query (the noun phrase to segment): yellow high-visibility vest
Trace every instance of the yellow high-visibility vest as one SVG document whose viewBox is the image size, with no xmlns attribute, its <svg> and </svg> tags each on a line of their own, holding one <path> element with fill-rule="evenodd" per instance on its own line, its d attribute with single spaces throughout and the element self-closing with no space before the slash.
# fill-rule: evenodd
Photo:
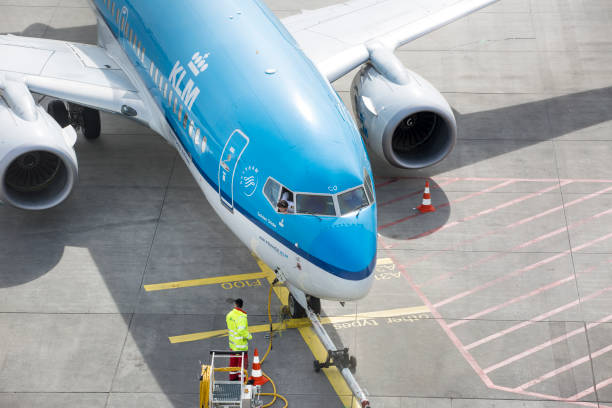
<svg viewBox="0 0 612 408">
<path fill-rule="evenodd" d="M 226 315 L 226 321 L 228 329 L 229 341 L 229 348 L 233 351 L 248 351 L 248 340 L 252 339 L 252 335 L 248 332 L 248 321 L 246 312 L 238 308 L 235 308 Z"/>
</svg>

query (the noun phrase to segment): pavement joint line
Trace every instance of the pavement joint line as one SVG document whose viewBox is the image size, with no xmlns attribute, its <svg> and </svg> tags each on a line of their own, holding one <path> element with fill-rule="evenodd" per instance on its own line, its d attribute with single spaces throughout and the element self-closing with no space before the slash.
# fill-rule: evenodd
<svg viewBox="0 0 612 408">
<path fill-rule="evenodd" d="M 254 273 L 239 274 L 189 280 L 176 281 L 154 284 L 143 285 L 146 292 L 181 288 L 219 284 L 256 279 L 262 279 L 268 277 L 268 272 L 256 272 Z M 393 264 L 392 260 L 388 258 L 381 258 L 377 260 L 377 265 L 388 264 Z"/>
<path fill-rule="evenodd" d="M 412 278 L 408 273 L 404 265 L 398 264 L 399 270 L 419 297 L 430 310 L 430 312 L 460 353 L 488 388 L 542 399 L 566 402 L 577 405 L 600 408 L 612 408 L 596 403 L 581 401 L 570 400 L 562 397 L 524 390 L 517 390 L 514 388 L 495 384 L 469 351 L 468 349 L 448 325 L 445 320 L 429 299 L 415 283 Z M 594 323 L 584 328 L 585 331 L 601 323 Z M 523 322 L 516 326 L 532 324 L 533 321 Z M 592 298 L 604 292 L 599 290 L 598 293 L 588 296 Z M 577 300 L 571 303 L 577 303 Z"/>
<path fill-rule="evenodd" d="M 495 339 L 532 324 L 536 322 L 542 321 L 547 318 L 575 306 L 579 305 L 579 304 L 597 297 L 603 293 L 610 291 L 612 287 L 610 288 L 605 288 L 595 292 L 581 299 L 577 299 L 573 301 L 552 310 L 539 315 L 529 320 L 524 321 L 508 328 L 492 334 L 465 346 L 465 349 L 468 350 L 489 342 Z"/>
<path fill-rule="evenodd" d="M 508 251 L 495 253 L 475 262 L 469 264 L 457 270 L 457 272 L 449 272 L 432 279 L 424 283 L 446 279 L 457 274 L 455 273 L 471 269 L 475 266 L 506 256 L 510 254 L 514 254 L 516 249 L 521 249 L 551 237 L 569 230 L 569 229 L 581 226 L 588 222 L 607 214 L 612 213 L 612 208 L 596 214 L 582 219 L 576 222 L 557 229 L 548 233 L 544 234 L 529 241 L 527 241 L 512 248 Z M 471 320 L 482 315 L 481 313 L 464 318 L 463 320 Z M 426 284 L 422 284 L 421 288 Z M 451 327 L 455 327 L 452 324 Z"/>
<path fill-rule="evenodd" d="M 612 320 L 612 314 L 611 314 L 595 322 L 566 333 L 551 340 L 545 342 L 514 355 L 488 367 L 483 370 L 485 374 L 487 374 L 514 362 L 522 359 L 532 354 L 549 347 L 559 342 L 579 334 L 584 333 L 588 330 L 608 322 Z"/>
<path fill-rule="evenodd" d="M 598 383 L 594 386 L 592 386 L 568 398 L 573 400 L 577 399 L 582 398 L 593 393 L 597 390 L 603 388 L 608 385 L 612 384 L 612 377 Z"/>
<path fill-rule="evenodd" d="M 349 315 L 322 317 L 321 323 L 327 325 L 331 324 L 344 323 L 359 320 L 402 316 L 415 314 L 428 313 L 429 309 L 425 306 L 390 309 L 372 312 L 367 312 Z M 218 330 L 208 331 L 168 337 L 171 344 L 196 341 L 217 337 L 223 337 L 227 336 L 227 329 L 222 329 Z M 312 326 L 308 318 L 299 318 L 297 319 L 289 319 L 281 323 L 273 323 L 273 330 L 297 329 Z M 269 331 L 269 324 L 249 326 L 249 332 L 253 334 L 265 332 Z"/>
<path fill-rule="evenodd" d="M 612 351 L 612 344 L 611 344 L 593 353 L 588 354 L 567 364 L 556 369 L 548 372 L 537 378 L 527 382 L 515 388 L 519 391 L 527 389 L 543 381 L 556 376 L 570 369 L 582 364 L 611 351 Z"/>
<path fill-rule="evenodd" d="M 537 197 L 568 184 L 571 182 L 560 182 L 562 183 L 557 183 L 542 190 L 522 196 L 517 198 L 479 212 L 473 215 L 467 216 L 462 219 L 445 224 L 441 226 L 410 237 L 407 239 L 411 240 L 424 237 L 432 234 L 455 226 L 464 224 L 465 222 L 470 221 L 484 215 L 487 215 L 510 206 L 514 205 L 529 199 Z M 475 241 L 481 238 L 480 237 L 476 237 Z"/>
<path fill-rule="evenodd" d="M 281 323 L 273 323 L 272 330 L 297 329 L 314 357 L 321 362 L 327 358 L 327 351 L 324 347 L 311 327 L 311 323 L 307 317 L 299 319 L 290 319 Z M 367 312 L 351 315 L 324 317 L 320 319 L 323 324 L 330 324 L 384 317 L 393 317 L 414 314 L 426 313 L 431 310 L 426 306 L 415 306 L 417 307 L 400 308 L 371 312 Z M 338 369 L 333 366 L 321 370 L 325 375 L 344 406 L 348 408 L 359 408 L 359 402 L 354 398 L 350 389 Z M 202 340 L 210 338 L 227 336 L 227 329 L 210 331 L 168 337 L 171 344 Z M 288 291 L 286 287 L 273 286 L 273 290 L 283 306 L 287 306 Z M 256 260 L 262 271 L 262 277 L 266 278 L 271 286 L 275 276 L 274 272 L 260 260 Z M 249 327 L 249 333 L 256 333 L 267 332 L 270 328 L 270 324 L 264 324 Z M 393 260 L 389 258 L 382 258 L 377 260 L 377 265 L 393 264 Z"/>
<path fill-rule="evenodd" d="M 232 282 L 266 278 L 268 273 L 262 272 L 257 272 L 255 273 L 251 273 L 230 275 L 207 278 L 169 282 L 163 283 L 143 285 L 146 292 L 154 291 L 165 290 L 189 287 L 201 286 L 226 283 Z"/>
<path fill-rule="evenodd" d="M 438 209 L 447 207 L 455 203 L 459 203 L 467 200 L 498 189 L 514 183 L 516 182 L 516 179 L 510 179 L 491 187 L 475 192 L 466 195 L 458 198 L 454 200 L 450 201 L 437 205 Z M 423 213 L 417 213 L 399 219 L 395 221 L 390 222 L 378 227 L 378 231 L 391 227 L 404 222 L 411 219 L 424 215 Z"/>
<path fill-rule="evenodd" d="M 569 254 L 612 238 L 612 233 L 610 233 L 573 248 L 564 251 L 509 273 L 498 278 L 459 293 L 442 300 L 433 305 L 438 308 L 470 295 L 498 284 L 513 277 L 518 276 L 563 257 Z"/>
<path fill-rule="evenodd" d="M 411 197 L 416 196 L 423 193 L 423 188 L 400 196 L 381 203 L 376 202 L 379 208 L 385 206 L 389 205 L 393 203 L 398 202 Z M 451 184 L 459 180 L 457 179 L 450 179 L 444 182 L 438 183 L 431 186 L 431 190 L 439 190 L 443 187 Z"/>
</svg>

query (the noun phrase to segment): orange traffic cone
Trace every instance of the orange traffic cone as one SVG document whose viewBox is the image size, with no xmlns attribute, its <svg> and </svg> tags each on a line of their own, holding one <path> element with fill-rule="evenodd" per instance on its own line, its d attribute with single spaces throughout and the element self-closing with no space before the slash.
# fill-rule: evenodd
<svg viewBox="0 0 612 408">
<path fill-rule="evenodd" d="M 253 385 L 262 385 L 268 382 L 268 379 L 262 375 L 261 365 L 259 358 L 258 350 L 257 347 L 254 351 L 254 358 L 253 360 L 251 376 L 248 380 L 253 380 Z"/>
<path fill-rule="evenodd" d="M 422 213 L 433 212 L 435 211 L 435 207 L 431 204 L 431 199 L 430 192 L 429 183 L 430 182 L 426 181 L 425 189 L 424 191 L 422 203 L 417 209 Z"/>
</svg>

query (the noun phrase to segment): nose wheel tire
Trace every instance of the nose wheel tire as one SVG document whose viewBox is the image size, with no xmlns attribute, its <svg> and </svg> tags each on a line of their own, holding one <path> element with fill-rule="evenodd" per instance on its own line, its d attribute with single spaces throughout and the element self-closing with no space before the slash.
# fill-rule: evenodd
<svg viewBox="0 0 612 408">
<path fill-rule="evenodd" d="M 321 311 L 321 299 L 313 296 L 309 296 L 308 300 L 308 304 L 310 308 L 315 314 L 320 315 Z"/>
<path fill-rule="evenodd" d="M 47 107 L 47 111 L 52 118 L 58 123 L 61 128 L 64 128 L 70 124 L 69 114 L 64 102 L 59 100 L 54 100 L 49 103 Z"/>
<path fill-rule="evenodd" d="M 297 301 L 290 292 L 288 300 L 289 311 L 292 318 L 301 318 L 306 316 L 306 314 L 305 310 Z"/>
</svg>

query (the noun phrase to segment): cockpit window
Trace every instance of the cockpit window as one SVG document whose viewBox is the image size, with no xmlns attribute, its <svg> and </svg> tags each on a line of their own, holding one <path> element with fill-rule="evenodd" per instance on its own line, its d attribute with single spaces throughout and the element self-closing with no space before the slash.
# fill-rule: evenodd
<svg viewBox="0 0 612 408">
<path fill-rule="evenodd" d="M 271 178 L 269 178 L 266 183 L 263 190 L 266 197 L 273 206 L 276 206 L 278 201 L 281 187 L 280 184 Z"/>
<path fill-rule="evenodd" d="M 366 193 L 371 204 L 372 202 L 373 204 L 374 200 L 373 189 L 371 180 L 367 170 L 364 169 L 364 184 Z"/>
<path fill-rule="evenodd" d="M 354 189 L 338 195 L 338 202 L 341 214 L 344 215 L 368 206 L 369 204 L 368 198 L 362 186 Z"/>
<path fill-rule="evenodd" d="M 296 208 L 296 213 L 329 216 L 335 216 L 336 212 L 333 199 L 331 195 L 298 194 L 297 193 Z"/>
</svg>

